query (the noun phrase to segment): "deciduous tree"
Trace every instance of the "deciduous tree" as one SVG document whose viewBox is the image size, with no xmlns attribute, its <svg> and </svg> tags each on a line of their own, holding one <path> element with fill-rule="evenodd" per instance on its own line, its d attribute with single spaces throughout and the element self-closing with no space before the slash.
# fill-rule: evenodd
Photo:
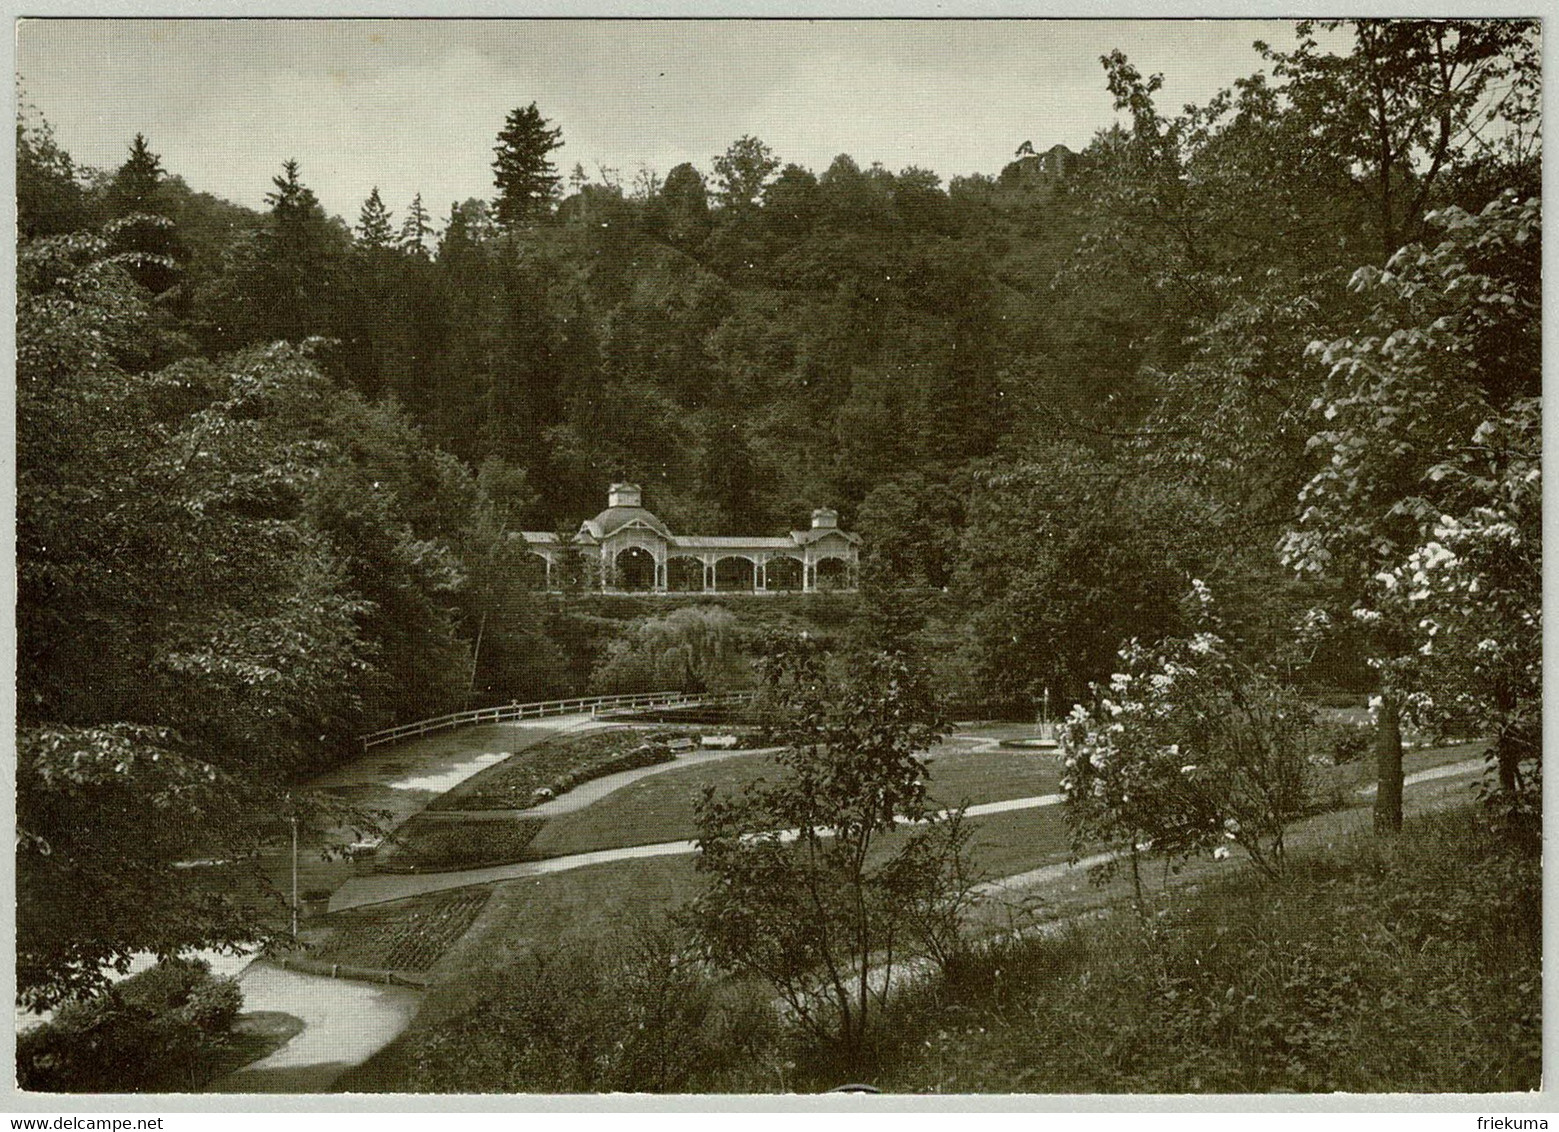
<svg viewBox="0 0 1559 1132">
<path fill-rule="evenodd" d="M 730 799 L 707 791 L 698 806 L 700 869 L 712 882 L 692 907 L 690 919 L 710 957 L 718 964 L 769 980 L 807 1030 L 854 1062 L 868 1046 L 871 1022 L 905 964 L 920 959 L 945 962 L 959 947 L 960 919 L 971 897 L 963 854 L 965 831 L 958 816 L 933 813 L 926 797 L 927 770 L 921 754 L 941 731 L 929 689 L 901 657 L 879 653 L 851 663 L 848 675 L 828 673 L 813 643 L 803 639 L 778 642 L 761 664 L 766 720 L 785 749 L 778 757 L 786 774 L 774 784 L 761 783 Z M 889 843 L 887 836 L 905 822 L 916 824 Z"/>
<path fill-rule="evenodd" d="M 1519 531 L 1530 532 L 1530 420 L 1540 394 L 1540 205 L 1502 199 L 1475 216 L 1453 208 L 1430 218 L 1445 234 L 1433 249 L 1408 245 L 1384 269 L 1360 268 L 1352 284 L 1373 303 L 1354 333 L 1312 344 L 1312 352 L 1326 368 L 1325 386 L 1312 405 L 1317 429 L 1309 443 L 1327 457 L 1299 496 L 1303 510 L 1284 544 L 1284 557 L 1295 568 L 1346 578 L 1355 601 L 1353 615 L 1374 632 L 1373 659 L 1383 679 L 1377 828 L 1400 828 L 1401 750 L 1394 717 L 1421 688 L 1419 611 L 1397 600 L 1426 586 L 1416 578 L 1431 543 L 1459 559 L 1444 541 L 1487 541 L 1469 533 L 1507 512 L 1513 522 L 1508 575 L 1489 574 L 1486 600 L 1495 608 L 1536 610 L 1537 545 Z M 1514 785 L 1514 767 L 1530 754 L 1534 686 L 1516 658 L 1530 655 L 1535 643 L 1517 615 L 1490 616 L 1508 638 L 1488 637 L 1506 658 L 1501 692 L 1485 683 L 1485 718 L 1494 724 L 1503 780 Z M 1465 547 L 1476 558 L 1495 549 Z M 1448 620 L 1466 624 L 1467 611 Z"/>
</svg>

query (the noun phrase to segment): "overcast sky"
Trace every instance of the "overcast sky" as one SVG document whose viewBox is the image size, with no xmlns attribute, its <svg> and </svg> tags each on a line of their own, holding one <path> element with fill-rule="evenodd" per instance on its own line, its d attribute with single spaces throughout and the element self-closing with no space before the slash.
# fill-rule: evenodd
<svg viewBox="0 0 1559 1132">
<path fill-rule="evenodd" d="M 533 102 L 564 133 L 558 168 L 612 166 L 629 182 L 642 164 L 660 172 L 686 160 L 708 173 L 711 158 L 744 133 L 764 139 L 781 157 L 821 172 L 839 152 L 897 170 L 912 163 L 949 176 L 998 171 L 1024 139 L 1042 150 L 1059 141 L 1077 150 L 1114 117 L 1098 57 L 1119 46 L 1144 73 L 1163 71 L 1167 107 L 1200 100 L 1262 65 L 1251 42 L 1292 43 L 1291 24 L 1253 21 L 865 21 L 837 22 L 28 20 L 18 30 L 17 65 L 25 92 L 79 163 L 116 168 L 135 132 L 144 132 L 166 168 L 199 189 L 258 208 L 283 160 L 293 156 L 327 210 L 352 220 L 374 184 L 397 217 L 416 191 L 440 218 L 455 199 L 492 196 L 491 146 L 508 110 Z"/>
</svg>

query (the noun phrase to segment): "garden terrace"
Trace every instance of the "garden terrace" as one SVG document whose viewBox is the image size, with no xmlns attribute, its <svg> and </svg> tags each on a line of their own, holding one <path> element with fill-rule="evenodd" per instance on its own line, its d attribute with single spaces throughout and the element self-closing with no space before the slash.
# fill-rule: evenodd
<svg viewBox="0 0 1559 1132">
<path fill-rule="evenodd" d="M 429 811 L 525 810 L 538 803 L 537 791 L 545 789 L 558 795 L 583 782 L 620 771 L 672 761 L 675 756 L 666 743 L 673 738 L 697 738 L 697 733 L 617 727 L 581 734 L 557 736 L 522 751 L 482 771 L 431 802 Z"/>
</svg>

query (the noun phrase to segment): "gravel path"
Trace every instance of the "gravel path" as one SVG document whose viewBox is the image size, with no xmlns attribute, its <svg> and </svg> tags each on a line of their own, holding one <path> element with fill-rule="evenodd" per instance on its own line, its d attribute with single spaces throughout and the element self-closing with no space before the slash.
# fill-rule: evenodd
<svg viewBox="0 0 1559 1132">
<path fill-rule="evenodd" d="M 777 747 L 772 748 L 731 750 L 702 750 L 679 756 L 670 762 L 654 764 L 604 776 L 583 783 L 557 798 L 518 812 L 518 816 L 535 817 L 551 817 L 580 810 L 616 791 L 646 777 L 691 766 L 742 756 L 769 754 L 784 749 Z"/>
<path fill-rule="evenodd" d="M 351 878 L 332 895 L 330 911 L 335 912 L 459 887 L 545 875 L 608 862 L 697 852 L 696 843 L 690 839 L 638 846 L 603 850 L 485 868 L 426 874 L 381 874 Z M 1056 805 L 1064 799 L 1061 794 L 1049 794 L 970 806 L 964 813 L 971 817 Z"/>
<path fill-rule="evenodd" d="M 326 1091 L 342 1072 L 364 1061 L 400 1033 L 415 1013 L 422 995 L 414 990 L 308 975 L 256 961 L 240 976 L 245 1011 L 280 1011 L 303 1019 L 304 1029 L 272 1054 L 211 1083 L 206 1091 L 225 1093 L 317 1093 Z"/>
</svg>

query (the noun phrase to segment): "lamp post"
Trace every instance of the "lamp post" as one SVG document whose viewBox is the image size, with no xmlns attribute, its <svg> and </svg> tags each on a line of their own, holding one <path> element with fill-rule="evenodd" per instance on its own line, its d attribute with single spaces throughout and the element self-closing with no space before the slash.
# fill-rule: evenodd
<svg viewBox="0 0 1559 1132">
<path fill-rule="evenodd" d="M 299 903 L 298 880 L 298 832 L 297 817 L 294 813 L 290 816 L 291 830 L 291 932 L 293 943 L 296 944 L 298 936 L 298 911 Z"/>
</svg>

